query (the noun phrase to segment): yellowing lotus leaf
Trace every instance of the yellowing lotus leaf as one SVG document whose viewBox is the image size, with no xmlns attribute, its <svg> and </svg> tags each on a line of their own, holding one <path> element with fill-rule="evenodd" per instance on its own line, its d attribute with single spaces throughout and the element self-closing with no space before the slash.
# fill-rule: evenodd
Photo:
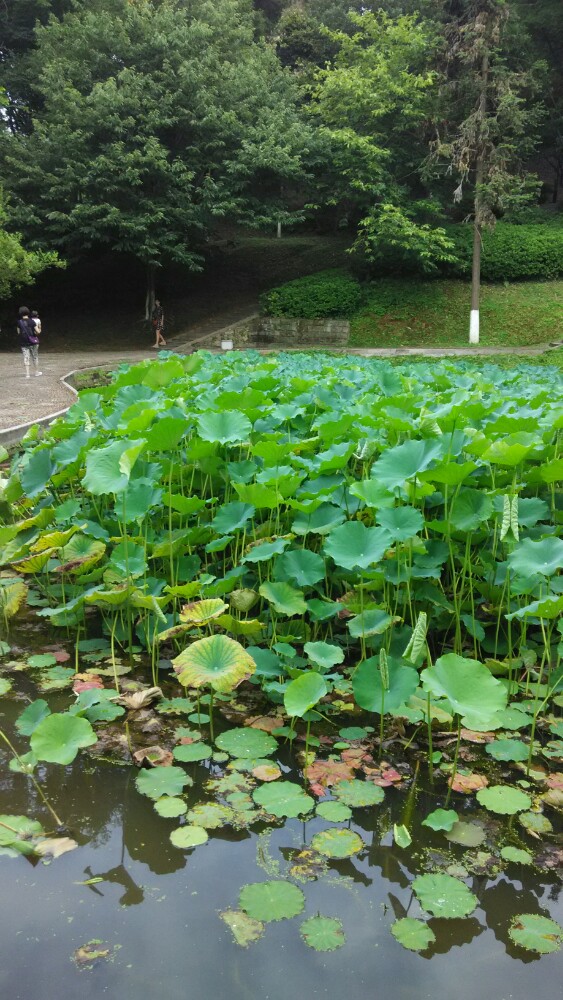
<svg viewBox="0 0 563 1000">
<path fill-rule="evenodd" d="M 184 650 L 172 662 L 181 684 L 187 687 L 201 687 L 208 684 L 216 691 L 226 693 L 231 691 L 253 674 L 256 668 L 256 662 L 238 642 L 224 635 L 215 635 L 194 642 Z"/>
</svg>

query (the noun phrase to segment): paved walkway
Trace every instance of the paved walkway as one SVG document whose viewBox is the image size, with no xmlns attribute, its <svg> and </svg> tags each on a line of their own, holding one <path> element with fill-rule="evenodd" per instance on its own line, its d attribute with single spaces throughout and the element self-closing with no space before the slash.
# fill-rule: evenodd
<svg viewBox="0 0 563 1000">
<path fill-rule="evenodd" d="M 155 356 L 156 352 L 149 348 L 143 350 L 127 351 L 97 350 L 76 352 L 51 352 L 47 349 L 41 350 L 40 357 L 42 376 L 26 379 L 20 351 L 1 354 L 0 364 L 0 444 L 10 443 L 22 437 L 25 430 L 22 426 L 46 419 L 51 415 L 65 410 L 72 404 L 73 396 L 61 379 L 71 371 L 106 366 L 117 367 L 121 362 L 133 363 Z M 509 354 L 529 357 L 541 355 L 552 348 L 552 343 L 525 348 L 496 347 L 448 348 L 350 348 L 342 352 L 368 357 L 428 356 L 435 357 L 459 357 Z M 218 312 L 203 323 L 189 331 L 182 332 L 169 342 L 169 346 L 179 353 L 188 353 L 193 349 L 206 346 L 207 338 L 236 320 L 246 318 L 243 305 L 235 311 Z"/>
</svg>

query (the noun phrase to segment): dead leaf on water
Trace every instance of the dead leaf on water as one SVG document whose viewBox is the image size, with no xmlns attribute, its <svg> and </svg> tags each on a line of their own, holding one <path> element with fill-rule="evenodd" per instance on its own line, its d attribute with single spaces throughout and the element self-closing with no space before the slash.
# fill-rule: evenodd
<svg viewBox="0 0 563 1000">
<path fill-rule="evenodd" d="M 46 838 L 37 842 L 34 849 L 36 853 L 43 857 L 49 855 L 54 858 L 58 858 L 63 854 L 73 850 L 79 846 L 76 841 L 67 837 L 61 837 L 59 838 Z"/>
</svg>

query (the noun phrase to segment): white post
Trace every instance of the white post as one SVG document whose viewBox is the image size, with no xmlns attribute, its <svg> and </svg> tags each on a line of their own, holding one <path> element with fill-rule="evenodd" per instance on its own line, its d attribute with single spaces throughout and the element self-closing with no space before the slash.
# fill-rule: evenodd
<svg viewBox="0 0 563 1000">
<path fill-rule="evenodd" d="M 479 344 L 480 322 L 480 315 L 479 310 L 471 310 L 470 315 L 470 321 L 469 344 Z"/>
<path fill-rule="evenodd" d="M 282 234 L 282 225 L 281 221 L 277 221 L 277 239 L 281 238 Z"/>
</svg>

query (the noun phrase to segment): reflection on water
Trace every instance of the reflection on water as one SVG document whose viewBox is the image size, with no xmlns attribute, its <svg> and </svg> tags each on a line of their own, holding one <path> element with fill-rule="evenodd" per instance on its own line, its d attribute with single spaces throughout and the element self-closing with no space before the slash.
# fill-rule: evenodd
<svg viewBox="0 0 563 1000">
<path fill-rule="evenodd" d="M 411 886 L 414 877 L 444 857 L 462 864 L 465 852 L 419 823 L 436 804 L 435 799 L 422 789 L 415 804 L 412 848 L 403 851 L 392 842 L 392 823 L 401 822 L 407 796 L 388 788 L 384 805 L 355 810 L 350 827 L 364 839 L 365 848 L 352 858 L 324 861 L 303 881 L 307 855 L 298 857 L 317 832 L 332 825 L 317 817 L 305 824 L 294 819 L 268 831 L 211 830 L 209 843 L 187 853 L 172 846 L 168 836 L 178 821 L 161 818 L 134 786 L 134 769 L 90 760 L 84 754 L 71 768 L 44 767 L 38 774 L 57 811 L 63 816 L 80 848 L 49 864 L 0 856 L 0 997 L 4 1000 L 72 1000 L 105 996 L 167 1000 L 287 1000 L 293 996 L 354 1000 L 423 1000 L 476 1000 L 553 1000 L 560 995 L 561 953 L 541 957 L 516 949 L 507 934 L 516 913 L 538 913 L 563 922 L 563 905 L 557 875 L 512 865 L 504 873 L 489 867 L 468 879 L 479 900 L 479 908 L 468 919 L 429 919 L 436 941 L 422 956 L 404 950 L 390 934 L 391 923 L 402 916 L 423 916 Z M 245 950 L 234 943 L 218 912 L 237 907 L 240 889 L 245 883 L 286 876 L 291 867 L 306 897 L 305 911 L 297 918 L 267 925 L 264 937 Z M 7 771 L 5 755 L 0 767 L 0 812 L 31 815 L 51 830 L 51 821 L 29 780 Z M 298 933 L 301 921 L 318 913 L 342 920 L 346 945 L 335 953 L 316 953 L 305 946 Z M 72 961 L 73 952 L 91 940 L 101 940 L 110 950 L 111 960 L 100 960 L 92 969 L 80 968 Z M 203 797 L 199 785 L 211 775 L 203 765 L 188 765 L 195 784 L 187 796 L 191 805 Z M 6 703 L 17 716 L 23 704 Z M 502 826 L 492 818 L 493 839 Z"/>
</svg>

